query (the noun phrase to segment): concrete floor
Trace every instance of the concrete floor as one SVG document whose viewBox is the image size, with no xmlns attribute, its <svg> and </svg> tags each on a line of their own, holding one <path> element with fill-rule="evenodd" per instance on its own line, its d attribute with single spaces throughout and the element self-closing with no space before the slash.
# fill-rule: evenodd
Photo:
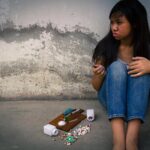
<svg viewBox="0 0 150 150">
<path fill-rule="evenodd" d="M 112 150 L 112 139 L 111 128 L 108 120 L 107 119 L 106 113 L 97 100 L 78 100 L 60 101 L 56 100 L 52 101 L 36 101 L 0 101 L 0 150 L 60 150 L 64 150 L 68 149 L 75 150 Z M 91 132 L 85 135 L 80 137 L 74 144 L 70 146 L 66 146 L 63 141 L 61 141 L 57 136 L 55 142 L 52 137 L 43 134 L 43 126 L 58 115 L 62 113 L 67 107 L 77 108 L 81 108 L 85 110 L 89 108 L 93 108 L 95 110 L 96 118 L 94 122 L 92 122 Z M 141 132 L 140 144 L 141 150 L 150 150 L 150 113 L 148 113 L 145 124 L 143 124 Z M 88 120 L 84 120 L 78 125 L 85 125 L 89 124 Z"/>
</svg>

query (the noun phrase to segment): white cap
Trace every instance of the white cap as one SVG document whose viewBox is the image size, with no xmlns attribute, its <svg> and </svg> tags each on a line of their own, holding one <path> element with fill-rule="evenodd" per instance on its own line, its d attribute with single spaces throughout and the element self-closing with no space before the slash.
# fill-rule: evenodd
<svg viewBox="0 0 150 150">
<path fill-rule="evenodd" d="M 58 129 L 53 129 L 52 131 L 52 135 L 58 135 L 59 132 Z"/>
</svg>

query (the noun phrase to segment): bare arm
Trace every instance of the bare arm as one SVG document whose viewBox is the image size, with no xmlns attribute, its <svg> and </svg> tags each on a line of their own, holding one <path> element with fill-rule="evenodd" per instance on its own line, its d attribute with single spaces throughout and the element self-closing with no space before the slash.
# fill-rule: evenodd
<svg viewBox="0 0 150 150">
<path fill-rule="evenodd" d="M 94 89 L 97 91 L 99 90 L 103 82 L 104 76 L 93 75 L 91 82 Z"/>
<path fill-rule="evenodd" d="M 105 70 L 104 66 L 100 64 L 97 64 L 92 67 L 93 74 L 91 82 L 94 89 L 97 91 L 99 90 L 103 82 L 105 74 Z"/>
</svg>

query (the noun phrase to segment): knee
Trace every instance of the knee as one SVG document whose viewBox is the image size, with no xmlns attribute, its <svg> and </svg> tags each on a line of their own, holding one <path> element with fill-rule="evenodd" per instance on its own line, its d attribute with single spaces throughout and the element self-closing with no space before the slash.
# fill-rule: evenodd
<svg viewBox="0 0 150 150">
<path fill-rule="evenodd" d="M 128 77 L 129 85 L 133 85 L 132 86 L 134 85 L 134 87 L 139 87 L 137 89 L 141 90 L 142 89 L 144 91 L 148 91 L 149 94 L 150 80 L 150 74 L 144 74 L 144 75 L 134 78 L 130 76 Z"/>
<path fill-rule="evenodd" d="M 145 74 L 136 78 L 135 79 L 141 83 L 144 82 L 142 83 L 146 83 L 150 81 L 150 74 Z"/>
<path fill-rule="evenodd" d="M 126 65 L 120 62 L 120 61 L 116 61 L 114 62 L 108 67 L 107 71 L 107 75 L 110 76 L 111 76 L 111 78 L 118 80 L 126 77 L 127 75 L 127 70 Z"/>
</svg>

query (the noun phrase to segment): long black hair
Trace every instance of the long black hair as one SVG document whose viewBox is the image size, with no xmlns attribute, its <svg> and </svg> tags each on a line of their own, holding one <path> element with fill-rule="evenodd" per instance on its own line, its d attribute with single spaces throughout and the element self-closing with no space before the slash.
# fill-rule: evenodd
<svg viewBox="0 0 150 150">
<path fill-rule="evenodd" d="M 133 55 L 136 56 L 141 56 L 150 59 L 150 34 L 147 16 L 147 13 L 145 7 L 137 0 L 120 0 L 112 9 L 110 13 L 109 18 L 111 18 L 113 14 L 118 13 L 120 13 L 125 16 L 130 23 L 133 29 L 133 42 L 132 40 L 133 48 Z M 111 28 L 109 32 L 100 42 L 99 42 L 94 50 L 94 51 L 92 59 L 94 61 L 98 59 L 99 58 L 103 58 L 105 67 L 109 67 L 107 66 L 117 59 L 118 48 L 120 43 L 120 41 L 115 39 L 112 35 L 112 33 Z"/>
</svg>

